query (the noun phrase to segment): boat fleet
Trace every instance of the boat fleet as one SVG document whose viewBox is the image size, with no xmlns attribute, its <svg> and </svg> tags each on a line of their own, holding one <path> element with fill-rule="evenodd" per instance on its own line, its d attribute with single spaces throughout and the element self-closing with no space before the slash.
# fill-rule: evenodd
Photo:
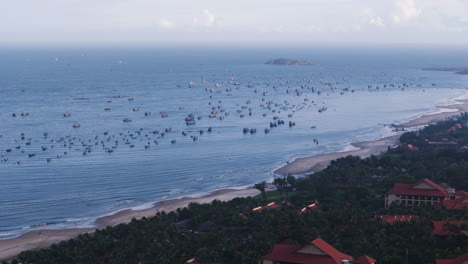
<svg viewBox="0 0 468 264">
<path fill-rule="evenodd" d="M 138 105 L 138 98 L 114 94 L 120 92 L 120 88 L 113 88 L 109 93 L 109 98 L 105 100 L 105 104 L 113 105 L 113 101 L 125 98 L 130 102 L 137 105 L 128 110 L 134 112 L 142 118 L 158 118 L 151 113 L 159 111 L 159 126 L 164 125 L 164 119 L 170 118 L 170 113 L 175 111 L 186 112 L 185 117 L 179 121 L 184 123 L 186 129 L 176 130 L 170 127 L 155 129 L 141 128 L 137 130 L 132 130 L 95 133 L 94 137 L 78 136 L 80 129 L 92 129 L 79 122 L 71 124 L 74 131 L 73 135 L 66 135 L 52 137 L 48 132 L 44 132 L 42 136 L 34 138 L 23 133 L 14 139 L 15 144 L 5 149 L 0 149 L 0 162 L 20 164 L 24 161 L 18 157 L 26 157 L 30 159 L 41 157 L 48 163 L 65 157 L 72 152 L 81 152 L 84 157 L 95 152 L 114 153 L 123 146 L 133 149 L 139 146 L 147 150 L 155 148 L 157 145 L 166 143 L 174 145 L 178 143 L 178 136 L 187 137 L 194 142 L 199 140 L 201 136 L 207 134 L 214 135 L 215 126 L 193 129 L 197 126 L 197 122 L 203 122 L 205 117 L 209 120 L 217 120 L 222 123 L 226 119 L 237 119 L 240 125 L 244 119 L 254 116 L 260 116 L 265 120 L 263 124 L 255 123 L 255 127 L 243 127 L 240 136 L 249 134 L 254 135 L 261 130 L 265 135 L 273 132 L 283 126 L 292 129 L 296 127 L 295 114 L 302 110 L 315 111 L 320 114 L 325 114 L 328 109 L 322 97 L 332 94 L 345 95 L 356 91 L 350 87 L 350 76 L 332 76 L 333 81 L 324 81 L 319 74 L 312 74 L 307 78 L 292 80 L 285 80 L 281 77 L 262 79 L 257 77 L 243 82 L 236 77 L 231 77 L 225 80 L 209 80 L 203 75 L 199 81 L 191 80 L 184 85 L 179 83 L 176 88 L 199 89 L 205 93 L 208 100 L 208 109 L 205 113 L 184 111 L 190 107 L 183 105 L 171 110 L 148 109 Z M 387 89 L 403 89 L 412 86 L 422 86 L 416 83 L 389 83 L 376 85 L 372 84 L 367 85 L 367 91 L 377 91 Z M 232 102 L 236 92 L 242 90 L 247 90 L 251 95 L 247 101 L 245 96 L 238 96 L 236 104 L 223 105 L 223 100 L 228 98 Z M 18 115 L 12 112 L 11 118 L 25 118 L 34 119 L 34 112 L 22 112 Z M 71 118 L 76 113 L 55 113 L 65 118 Z M 132 118 L 127 117 L 120 120 L 124 123 L 134 122 Z M 10 161 L 10 156 L 15 152 L 22 153 Z M 289 102 L 285 97 L 294 97 L 294 103 Z M 112 111 L 113 107 L 100 108 L 106 111 Z M 78 100 L 85 100 L 89 98 L 74 98 Z M 314 143 L 318 144 L 318 140 L 314 138 Z M 317 128 L 313 125 L 306 128 Z M 141 108 L 145 112 L 139 114 Z M 32 148 L 33 144 L 40 148 Z M 133 118 L 140 118 L 132 114 Z"/>
</svg>

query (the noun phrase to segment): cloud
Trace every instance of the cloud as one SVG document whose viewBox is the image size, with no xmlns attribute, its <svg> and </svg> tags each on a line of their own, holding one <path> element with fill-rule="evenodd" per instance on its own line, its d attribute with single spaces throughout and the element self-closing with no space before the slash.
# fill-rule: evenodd
<svg viewBox="0 0 468 264">
<path fill-rule="evenodd" d="M 382 28 L 386 26 L 384 20 L 381 16 L 377 16 L 372 8 L 365 8 L 361 10 L 361 16 L 360 14 L 361 20 L 360 25 L 364 24 L 372 25 L 373 26 Z M 359 31 L 361 28 L 359 25 Z"/>
<path fill-rule="evenodd" d="M 378 17 L 374 17 L 369 19 L 368 23 L 371 25 L 373 25 L 379 27 L 385 27 L 385 24 L 383 20 L 379 15 Z"/>
<path fill-rule="evenodd" d="M 397 11 L 393 16 L 393 21 L 396 23 L 404 23 L 409 21 L 421 15 L 421 9 L 416 8 L 414 0 L 396 0 L 396 3 Z"/>
<path fill-rule="evenodd" d="M 215 22 L 215 18 L 214 14 L 210 11 L 206 9 L 202 11 L 204 15 L 205 21 L 205 25 L 210 26 L 214 24 Z"/>
<path fill-rule="evenodd" d="M 216 21 L 214 13 L 207 9 L 203 10 L 202 11 L 202 15 L 200 16 L 194 17 L 192 21 L 193 23 L 193 25 L 199 25 L 203 26 L 210 27 L 214 25 Z"/>
<path fill-rule="evenodd" d="M 159 27 L 163 28 L 164 29 L 172 29 L 174 27 L 174 23 L 166 18 L 161 18 L 158 23 Z"/>
</svg>

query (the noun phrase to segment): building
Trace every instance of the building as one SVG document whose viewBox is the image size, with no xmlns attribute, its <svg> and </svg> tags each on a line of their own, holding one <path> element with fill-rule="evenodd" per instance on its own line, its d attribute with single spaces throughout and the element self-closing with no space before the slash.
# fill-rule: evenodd
<svg viewBox="0 0 468 264">
<path fill-rule="evenodd" d="M 454 199 L 447 200 L 443 200 L 441 204 L 437 204 L 433 206 L 438 209 L 444 207 L 449 210 L 464 210 L 468 209 L 468 194 L 465 193 L 467 192 L 461 191 L 457 191 L 455 196 Z"/>
<path fill-rule="evenodd" d="M 287 240 L 275 245 L 274 249 L 268 254 L 262 257 L 259 263 L 262 264 L 337 264 L 352 263 L 354 259 L 352 256 L 342 253 L 320 238 L 318 238 L 304 246 L 292 244 L 292 240 Z M 359 258 L 360 260 L 365 261 L 368 257 L 374 264 L 375 260 L 366 256 Z M 362 262 L 362 264 L 367 264 L 367 262 Z"/>
<path fill-rule="evenodd" d="M 392 224 L 396 222 L 405 222 L 416 221 L 420 220 L 419 216 L 415 215 L 376 215 L 377 218 L 381 219 L 381 221 L 388 224 Z"/>
<path fill-rule="evenodd" d="M 465 253 L 455 259 L 446 259 L 436 260 L 435 264 L 464 264 L 468 263 L 468 253 Z"/>
<path fill-rule="evenodd" d="M 319 201 L 316 200 L 315 202 L 309 205 L 308 205 L 300 210 L 301 213 L 305 213 L 309 211 L 314 211 L 318 209 Z"/>
<path fill-rule="evenodd" d="M 394 187 L 387 192 L 385 196 L 385 207 L 389 207 L 393 205 L 400 205 L 412 207 L 416 206 L 425 205 L 433 205 L 441 202 L 452 197 L 447 191 L 447 190 L 437 184 L 426 178 L 414 184 L 395 183 Z"/>
<path fill-rule="evenodd" d="M 358 259 L 353 262 L 353 264 L 373 264 L 377 261 L 376 260 L 368 256 L 365 255 L 358 258 Z"/>
<path fill-rule="evenodd" d="M 433 226 L 434 228 L 432 232 L 432 235 L 441 236 L 448 236 L 467 235 L 468 233 L 465 231 L 468 231 L 468 221 L 433 221 Z"/>
<path fill-rule="evenodd" d="M 191 259 L 186 262 L 186 264 L 201 264 L 194 258 Z"/>
<path fill-rule="evenodd" d="M 430 141 L 426 140 L 426 142 L 429 147 L 436 148 L 448 148 L 455 149 L 460 147 L 456 141 L 445 139 L 441 140 L 443 141 Z"/>
</svg>

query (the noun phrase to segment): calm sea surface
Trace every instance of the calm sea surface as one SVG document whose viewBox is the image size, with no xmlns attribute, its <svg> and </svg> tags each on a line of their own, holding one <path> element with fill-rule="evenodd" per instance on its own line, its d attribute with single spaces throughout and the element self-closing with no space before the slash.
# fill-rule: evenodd
<svg viewBox="0 0 468 264">
<path fill-rule="evenodd" d="M 384 124 L 403 122 L 423 114 L 437 111 L 434 105 L 450 103 L 453 98 L 464 95 L 468 85 L 468 77 L 445 72 L 420 71 L 425 66 L 468 66 L 468 51 L 373 49 L 270 48 L 264 49 L 202 48 L 155 48 L 11 49 L 3 48 L 0 54 L 0 238 L 11 237 L 34 229 L 90 226 L 97 217 L 126 208 L 143 208 L 155 201 L 179 197 L 201 195 L 222 188 L 248 186 L 273 177 L 272 171 L 296 157 L 343 150 L 352 142 L 376 139 L 392 133 Z M 285 66 L 263 65 L 266 60 L 280 57 L 294 57 L 315 62 L 314 66 Z M 270 123 L 283 120 L 285 124 L 270 128 Z M 185 120 L 192 113 L 195 123 L 188 125 Z M 252 135 L 249 129 L 257 129 Z M 248 127 L 249 133 L 242 133 Z"/>
</svg>

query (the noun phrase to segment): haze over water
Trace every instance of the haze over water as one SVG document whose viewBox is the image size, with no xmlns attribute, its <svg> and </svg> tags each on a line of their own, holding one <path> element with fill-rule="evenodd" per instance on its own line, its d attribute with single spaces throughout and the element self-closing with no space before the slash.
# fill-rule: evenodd
<svg viewBox="0 0 468 264">
<path fill-rule="evenodd" d="M 440 66 L 457 67 L 468 61 L 468 52 L 425 49 L 405 51 L 394 49 L 256 48 L 179 48 L 64 49 L 0 49 L 0 187 L 0 237 L 10 237 L 39 228 L 59 228 L 91 225 L 97 217 L 126 208 L 143 208 L 158 200 L 203 194 L 222 188 L 250 186 L 258 182 L 271 179 L 273 170 L 297 157 L 342 150 L 352 142 L 376 139 L 392 133 L 384 124 L 397 123 L 414 118 L 421 114 L 436 111 L 434 105 L 449 104 L 453 98 L 463 95 L 468 87 L 468 77 L 445 72 L 420 71 L 423 67 Z M 310 60 L 315 66 L 289 66 L 263 65 L 266 60 L 288 57 Z M 274 116 L 285 121 L 284 125 L 274 127 L 265 135 L 264 129 L 269 128 Z M 184 120 L 191 112 L 195 117 L 202 116 L 194 125 L 187 125 Z M 243 128 L 256 129 L 257 134 L 243 133 Z M 208 118 L 212 111 L 218 111 L 215 118 Z M 295 121 L 295 126 L 289 128 L 288 121 Z M 162 118 L 160 112 L 166 112 L 168 117 Z M 172 130 L 161 137 L 167 127 Z"/>
</svg>

